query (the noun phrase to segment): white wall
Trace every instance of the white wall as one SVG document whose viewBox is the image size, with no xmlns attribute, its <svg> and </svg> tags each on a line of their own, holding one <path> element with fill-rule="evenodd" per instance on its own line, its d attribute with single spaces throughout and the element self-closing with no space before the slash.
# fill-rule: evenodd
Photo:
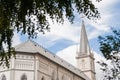
<svg viewBox="0 0 120 80">
<path fill-rule="evenodd" d="M 1 80 L 3 75 L 5 75 L 6 79 L 6 80 L 10 80 L 10 71 L 3 71 L 5 72 L 0 72 L 0 80 Z"/>
</svg>

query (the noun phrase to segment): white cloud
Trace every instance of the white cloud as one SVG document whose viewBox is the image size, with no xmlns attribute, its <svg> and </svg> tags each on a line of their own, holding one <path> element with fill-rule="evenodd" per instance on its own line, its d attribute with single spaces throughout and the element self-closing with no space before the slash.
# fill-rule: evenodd
<svg viewBox="0 0 120 80">
<path fill-rule="evenodd" d="M 14 35 L 12 39 L 12 46 L 13 46 L 17 45 L 21 43 L 20 36 L 15 30 Z"/>
<path fill-rule="evenodd" d="M 75 57 L 76 59 L 76 52 L 77 48 L 76 50 L 77 46 L 75 45 L 73 46 L 71 46 L 67 48 L 56 53 L 56 55 L 57 55 L 65 60 L 71 64 L 75 66 L 77 66 L 77 63 Z"/>
<path fill-rule="evenodd" d="M 111 1 L 107 0 L 103 0 L 100 2 L 96 2 L 96 0 L 92 0 L 96 7 L 99 8 L 104 9 L 112 7 L 111 5 L 112 5 L 118 2 L 120 0 L 109 0 Z"/>
<path fill-rule="evenodd" d="M 90 40 L 91 39 L 98 37 L 98 36 L 103 34 L 104 33 L 109 31 L 110 29 L 109 24 L 108 26 L 109 22 L 109 18 L 110 19 L 112 18 L 114 14 L 110 12 L 112 11 L 108 10 L 105 9 L 109 8 L 117 3 L 118 0 L 114 1 L 114 0 L 109 1 L 103 0 L 102 1 L 98 3 L 99 2 L 95 2 L 95 0 L 93 0 L 94 3 L 96 7 L 97 7 L 101 14 L 101 19 L 96 23 L 92 21 L 86 19 L 85 22 L 85 24 L 88 24 L 85 26 L 93 26 L 90 28 L 94 29 L 92 31 L 88 30 L 90 31 L 86 31 L 90 34 L 88 35 Z M 50 25 L 51 31 L 47 33 L 46 31 L 45 37 L 50 41 L 48 42 L 53 44 L 52 45 L 56 43 L 55 41 L 59 40 L 60 39 L 67 39 L 75 42 L 78 43 L 80 35 L 80 26 L 81 22 L 79 21 L 81 20 L 73 21 L 77 23 L 79 22 L 80 24 L 78 25 L 77 26 L 73 25 L 65 18 L 64 17 L 65 21 L 64 24 L 59 24 L 55 22 L 54 23 L 53 25 L 52 21 L 50 21 Z M 77 14 L 76 18 L 78 16 Z M 49 21 L 49 18 L 48 19 Z"/>
<path fill-rule="evenodd" d="M 20 39 L 20 35 L 18 33 L 14 32 L 14 35 L 12 39 L 12 45 L 13 47 L 21 43 Z M 7 44 L 3 44 L 4 49 L 7 50 L 8 50 L 7 47 L 9 46 Z"/>
<path fill-rule="evenodd" d="M 39 34 L 40 37 L 43 37 L 41 38 L 47 40 L 45 43 L 45 41 L 42 43 L 48 46 L 51 46 L 55 44 L 57 41 L 57 40 L 64 39 L 72 41 L 76 43 L 80 42 L 79 41 L 80 35 L 80 27 L 79 26 L 81 25 L 76 26 L 72 25 L 67 19 L 65 19 L 64 24 L 59 24 L 55 22 L 53 23 L 55 24 L 50 23 L 50 32 L 47 32 L 43 35 Z"/>
<path fill-rule="evenodd" d="M 102 1 L 98 3 L 98 2 L 95 1 L 97 0 L 93 0 L 93 2 L 98 9 L 100 13 L 101 18 L 99 20 L 98 19 L 96 24 L 95 22 L 88 20 L 86 21 L 88 26 L 92 26 L 94 29 L 94 31 L 92 31 L 91 30 L 90 35 L 87 35 L 91 37 L 88 39 L 92 39 L 96 37 L 105 33 L 105 32 L 109 32 L 110 30 L 110 26 L 111 28 L 110 24 L 111 24 L 110 20 L 112 20 L 116 14 L 117 13 L 113 13 L 112 10 L 114 9 L 113 6 L 116 5 L 117 2 L 119 2 L 119 0 L 110 0 L 112 1 L 106 0 L 102 0 Z"/>
<path fill-rule="evenodd" d="M 78 46 L 75 45 L 71 46 L 56 53 L 56 55 L 57 55 L 62 58 L 66 61 L 75 66 L 76 67 L 77 67 L 77 63 L 75 57 L 76 59 L 76 55 L 77 47 Z M 100 69 L 100 66 L 97 62 L 96 64 L 97 61 L 102 61 L 100 60 L 106 61 L 101 55 L 95 52 L 93 52 L 94 54 L 95 60 L 95 66 L 96 76 L 97 80 L 102 80 L 103 73 L 102 72 Z"/>
<path fill-rule="evenodd" d="M 78 36 L 79 35 L 78 32 L 80 32 L 80 27 L 72 25 L 66 18 L 64 24 L 58 24 L 56 23 L 52 24 L 51 22 L 50 26 L 51 30 L 50 33 L 46 34 L 46 36 L 51 36 L 52 41 L 53 39 L 56 40 L 62 38 L 74 41 L 75 42 L 77 42 Z M 54 39 L 53 37 L 54 35 Z"/>
<path fill-rule="evenodd" d="M 87 20 L 88 24 L 91 25 L 98 30 L 105 31 L 107 31 L 109 28 L 108 24 L 110 23 L 109 20 L 115 17 L 113 16 L 117 14 L 112 12 L 114 9 L 114 5 L 115 7 L 116 3 L 120 2 L 119 0 L 110 0 L 112 1 L 107 0 L 103 0 L 100 2 L 96 2 L 96 0 L 92 0 L 94 5 L 95 5 L 96 8 L 97 6 L 99 13 L 100 11 L 100 15 L 101 17 L 98 21 L 97 19 L 97 23 L 92 22 L 94 21 Z"/>
</svg>

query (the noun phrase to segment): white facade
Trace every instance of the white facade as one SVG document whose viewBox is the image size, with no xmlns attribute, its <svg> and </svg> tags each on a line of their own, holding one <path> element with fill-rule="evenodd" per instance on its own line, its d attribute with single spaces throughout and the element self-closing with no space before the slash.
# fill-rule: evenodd
<svg viewBox="0 0 120 80">
<path fill-rule="evenodd" d="M 15 47 L 16 53 L 17 51 L 16 58 L 17 59 L 12 58 L 10 62 L 11 66 L 10 64 L 10 69 L 8 69 L 0 67 L 0 80 L 89 80 L 89 78 L 82 72 L 78 69 L 73 66 L 60 58 L 58 56 L 54 55 L 47 51 L 43 48 L 34 42 L 29 40 L 29 41 L 26 42 L 19 45 Z"/>
<path fill-rule="evenodd" d="M 51 53 L 36 43 L 32 41 L 29 40 L 25 42 L 20 44 L 15 47 L 16 54 L 16 58 L 12 58 L 10 62 L 10 68 L 8 69 L 1 66 L 0 69 L 0 80 L 95 80 L 94 67 L 94 60 L 93 55 L 90 54 L 88 50 L 87 52 L 88 54 L 84 56 L 81 55 L 81 53 L 80 51 L 77 57 L 78 64 L 78 68 L 76 68 L 70 64 L 63 60 L 57 56 Z M 79 49 L 85 54 L 87 54 L 83 52 L 89 49 L 88 43 L 84 43 L 80 45 L 84 46 Z M 81 35 L 84 39 L 81 40 L 87 42 L 87 38 L 86 40 L 87 35 L 81 34 Z M 85 27 L 83 32 L 81 29 L 82 33 L 85 33 Z"/>
</svg>

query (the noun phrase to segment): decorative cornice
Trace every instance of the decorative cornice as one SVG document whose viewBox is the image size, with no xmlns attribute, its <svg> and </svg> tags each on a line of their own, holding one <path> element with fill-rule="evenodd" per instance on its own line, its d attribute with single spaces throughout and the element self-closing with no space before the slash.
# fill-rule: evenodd
<svg viewBox="0 0 120 80">
<path fill-rule="evenodd" d="M 80 55 L 76 57 L 76 59 L 80 59 L 89 57 L 93 59 L 94 60 L 95 60 L 94 56 L 90 55 Z"/>
<path fill-rule="evenodd" d="M 81 72 L 91 72 L 95 74 L 96 74 L 95 71 L 91 70 L 85 70 Z"/>
</svg>

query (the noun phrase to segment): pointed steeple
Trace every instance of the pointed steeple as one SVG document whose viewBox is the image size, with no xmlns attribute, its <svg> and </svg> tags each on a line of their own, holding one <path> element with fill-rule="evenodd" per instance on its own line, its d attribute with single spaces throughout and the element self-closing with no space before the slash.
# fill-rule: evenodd
<svg viewBox="0 0 120 80">
<path fill-rule="evenodd" d="M 80 44 L 80 51 L 79 55 L 89 55 L 91 53 L 90 50 L 89 44 L 86 31 L 84 23 L 84 21 L 82 19 L 81 31 Z"/>
<path fill-rule="evenodd" d="M 97 80 L 95 78 L 95 74 L 94 61 L 94 57 L 93 53 L 91 53 L 89 44 L 86 31 L 84 23 L 84 21 L 82 21 L 81 32 L 80 41 L 80 45 L 79 52 L 77 52 L 77 58 L 76 56 L 77 61 L 77 65 L 79 69 L 83 71 L 90 79 L 91 80 Z"/>
</svg>

